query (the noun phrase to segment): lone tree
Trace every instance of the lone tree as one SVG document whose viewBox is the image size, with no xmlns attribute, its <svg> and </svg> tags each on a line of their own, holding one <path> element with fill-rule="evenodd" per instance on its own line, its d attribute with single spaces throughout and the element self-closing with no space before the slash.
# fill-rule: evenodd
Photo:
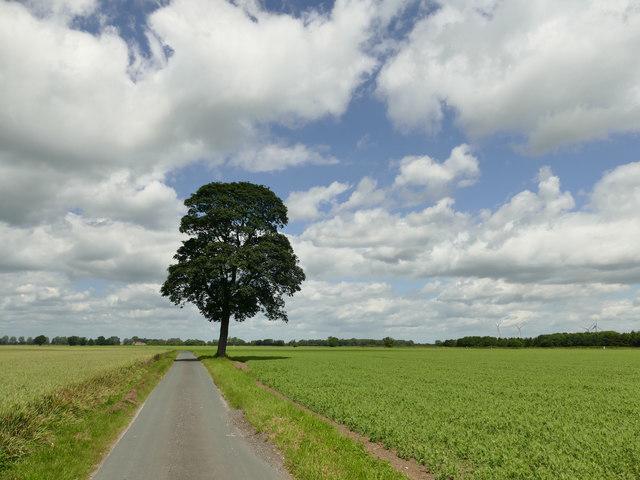
<svg viewBox="0 0 640 480">
<path fill-rule="evenodd" d="M 180 232 L 189 236 L 178 249 L 174 259 L 178 262 L 169 266 L 167 279 L 161 288 L 161 294 L 182 308 L 187 301 L 195 304 L 203 316 L 210 321 L 222 323 L 216 356 L 225 357 L 230 318 L 240 322 L 262 311 L 269 320 L 288 320 L 285 308 L 284 296 L 291 296 L 299 290 L 305 276 L 286 236 L 277 231 L 288 223 L 286 206 L 268 187 L 245 182 L 223 183 L 215 182 L 204 185 L 184 203 L 188 210 L 181 221 Z"/>
</svg>

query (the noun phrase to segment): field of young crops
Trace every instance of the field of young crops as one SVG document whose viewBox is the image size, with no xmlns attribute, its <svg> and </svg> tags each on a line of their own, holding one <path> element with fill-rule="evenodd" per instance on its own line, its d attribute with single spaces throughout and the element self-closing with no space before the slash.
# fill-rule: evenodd
<svg viewBox="0 0 640 480">
<path fill-rule="evenodd" d="M 253 375 L 291 398 L 396 450 L 403 456 L 412 457 L 426 465 L 439 478 L 508 479 L 640 479 L 640 351 L 607 349 L 506 350 L 426 349 L 371 349 L 233 348 L 229 354 L 248 364 Z"/>
<path fill-rule="evenodd" d="M 167 349 L 163 347 L 90 347 L 48 346 L 44 347 L 30 346 L 2 346 L 0 350 L 0 412 L 12 407 L 23 405 L 39 398 L 61 387 L 81 382 L 109 370 L 130 364 L 138 360 L 148 358 Z"/>
</svg>

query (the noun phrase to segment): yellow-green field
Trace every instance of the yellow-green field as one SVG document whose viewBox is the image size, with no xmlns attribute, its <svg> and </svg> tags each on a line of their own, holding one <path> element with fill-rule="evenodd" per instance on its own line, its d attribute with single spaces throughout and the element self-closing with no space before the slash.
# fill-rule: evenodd
<svg viewBox="0 0 640 480">
<path fill-rule="evenodd" d="M 112 347 L 31 346 L 2 346 L 0 350 L 0 412 L 13 407 L 31 402 L 59 388 L 82 382 L 102 373 L 143 360 L 170 349 L 165 347 Z"/>
<path fill-rule="evenodd" d="M 31 346 L 17 347 L 4 347 L 0 348 L 0 480 L 50 479 L 65 480 L 86 478 L 120 430 L 126 425 L 138 406 L 152 389 L 172 363 L 174 354 L 166 347 L 107 347 Z"/>
</svg>

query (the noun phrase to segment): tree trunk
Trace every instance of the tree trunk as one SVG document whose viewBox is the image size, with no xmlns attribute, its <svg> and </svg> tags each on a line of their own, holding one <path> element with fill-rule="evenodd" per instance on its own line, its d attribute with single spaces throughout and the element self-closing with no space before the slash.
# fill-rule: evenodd
<svg viewBox="0 0 640 480">
<path fill-rule="evenodd" d="M 228 338 L 228 334 L 230 317 L 228 314 L 226 318 L 221 320 L 220 334 L 217 349 L 216 357 L 226 357 L 226 350 Z"/>
</svg>

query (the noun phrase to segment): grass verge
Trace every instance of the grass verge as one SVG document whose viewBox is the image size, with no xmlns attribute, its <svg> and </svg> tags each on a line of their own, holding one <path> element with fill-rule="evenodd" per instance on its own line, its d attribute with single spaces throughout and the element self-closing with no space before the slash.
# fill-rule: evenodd
<svg viewBox="0 0 640 480">
<path fill-rule="evenodd" d="M 357 480 L 398 480 L 406 478 L 395 470 L 387 463 L 370 456 L 362 445 L 340 434 L 337 429 L 309 413 L 257 386 L 254 378 L 234 367 L 229 360 L 203 357 L 203 362 L 231 406 L 242 410 L 246 418 L 258 432 L 266 434 L 282 453 L 289 472 L 298 480 L 335 480 L 342 479 Z"/>
<path fill-rule="evenodd" d="M 0 480 L 58 480 L 85 479 L 106 452 L 119 433 L 129 422 L 132 416 L 172 363 L 175 356 L 174 351 L 154 356 L 151 360 L 137 362 L 129 366 L 118 368 L 78 384 L 61 389 L 35 402 L 0 413 Z"/>
</svg>

